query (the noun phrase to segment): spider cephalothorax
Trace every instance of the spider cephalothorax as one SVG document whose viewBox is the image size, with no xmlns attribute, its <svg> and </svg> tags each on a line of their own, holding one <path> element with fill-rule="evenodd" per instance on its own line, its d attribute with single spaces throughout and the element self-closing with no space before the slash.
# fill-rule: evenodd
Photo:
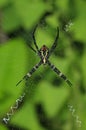
<svg viewBox="0 0 86 130">
<path fill-rule="evenodd" d="M 43 45 L 40 50 L 40 56 L 44 65 L 47 63 L 47 62 L 49 51 L 48 47 L 45 45 Z"/>
<path fill-rule="evenodd" d="M 36 50 L 30 46 L 31 49 L 36 53 L 37 53 L 40 58 L 40 59 L 39 63 L 34 66 L 31 71 L 26 74 L 17 84 L 17 85 L 24 79 L 30 78 L 34 72 L 38 69 L 41 64 L 45 65 L 46 64 L 57 74 L 63 79 L 66 81 L 69 86 L 73 85 L 71 83 L 63 73 L 50 62 L 49 59 L 50 56 L 56 47 L 57 45 L 57 41 L 59 37 L 59 29 L 57 26 L 57 34 L 55 40 L 50 49 L 47 49 L 49 48 L 45 45 L 44 45 L 39 49 L 38 45 L 37 44 L 35 39 L 35 35 L 34 35 L 36 30 L 37 26 L 36 26 L 33 32 L 33 36 L 34 44 L 36 48 Z"/>
</svg>

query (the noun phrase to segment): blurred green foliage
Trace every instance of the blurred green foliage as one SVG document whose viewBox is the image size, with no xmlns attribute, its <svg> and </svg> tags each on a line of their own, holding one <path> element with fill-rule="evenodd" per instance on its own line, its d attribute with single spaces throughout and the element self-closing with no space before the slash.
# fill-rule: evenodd
<svg viewBox="0 0 86 130">
<path fill-rule="evenodd" d="M 0 130 L 18 129 L 27 130 L 78 130 L 78 129 L 82 130 L 86 130 L 86 35 L 86 31 L 85 27 L 86 23 L 86 1 L 84 0 L 49 0 L 0 0 L 0 122 Z M 36 24 L 39 25 L 36 32 L 36 39 L 39 47 L 45 44 L 50 48 L 54 40 L 56 33 L 56 27 L 59 26 L 60 30 L 60 36 L 58 41 L 58 45 L 50 59 L 50 61 L 64 73 L 72 81 L 73 85 L 71 88 L 60 78 L 47 66 L 46 67 L 42 66 L 37 70 L 27 82 L 28 83 L 23 82 L 16 88 L 16 84 L 35 64 L 39 62 L 39 58 L 37 56 L 28 46 L 29 45 L 33 46 L 32 32 Z M 10 107 L 14 105 L 16 100 L 25 90 L 27 90 L 26 95 L 21 107 L 16 111 L 9 122 L 9 124 L 5 125 L 2 122 L 3 117 L 5 117 L 6 113 L 10 111 Z M 81 127 L 77 126 L 79 125 L 72 113 L 68 108 L 68 104 L 72 105 L 75 109 L 75 115 L 79 116 L 79 121 L 81 121 Z"/>
</svg>

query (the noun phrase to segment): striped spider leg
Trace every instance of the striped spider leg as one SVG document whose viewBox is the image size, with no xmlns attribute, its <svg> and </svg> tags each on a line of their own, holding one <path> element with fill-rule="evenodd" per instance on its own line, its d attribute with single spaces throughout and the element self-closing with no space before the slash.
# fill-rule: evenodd
<svg viewBox="0 0 86 130">
<path fill-rule="evenodd" d="M 17 86 L 25 79 L 27 79 L 31 77 L 33 73 L 37 70 L 42 63 L 42 61 L 41 61 L 33 67 L 30 72 L 29 72 L 15 85 Z M 34 43 L 36 50 L 31 46 L 29 44 L 29 46 L 36 54 L 37 52 L 39 56 L 40 54 L 39 53 L 39 49 L 36 43 L 35 37 L 35 33 L 37 26 L 37 24 L 33 31 L 33 37 Z"/>
<path fill-rule="evenodd" d="M 57 68 L 48 60 L 47 59 L 47 63 L 53 71 L 57 74 L 62 78 L 64 79 L 62 80 L 65 80 L 69 86 L 72 86 L 72 84 L 64 74 Z M 48 57 L 50 57 L 50 56 L 56 47 L 57 45 L 57 41 L 59 37 L 59 28 L 57 26 L 57 34 L 54 42 L 52 46 L 49 51 Z"/>
<path fill-rule="evenodd" d="M 58 69 L 52 64 L 50 64 L 52 63 L 48 60 L 52 53 L 55 49 L 57 45 L 57 43 L 59 36 L 59 29 L 57 26 L 57 34 L 54 42 L 50 49 L 45 45 L 44 45 L 39 49 L 36 42 L 35 37 L 35 32 L 37 28 L 37 26 L 36 26 L 33 32 L 33 37 L 34 43 L 36 50 L 34 49 L 30 46 L 31 49 L 36 53 L 37 53 L 40 59 L 40 62 L 33 67 L 31 71 L 24 76 L 17 84 L 16 86 L 21 83 L 24 79 L 30 78 L 33 73 L 38 69 L 41 64 L 46 65 L 46 64 L 49 65 L 52 70 L 62 78 L 64 79 L 62 80 L 65 80 L 70 87 L 72 84 L 67 78 L 64 74 L 61 73 L 59 69 Z"/>
<path fill-rule="evenodd" d="M 47 63 L 54 72 L 60 76 L 58 77 L 60 77 L 64 80 L 66 81 L 69 86 L 72 86 L 72 84 L 64 74 L 57 68 L 48 60 L 48 62 Z"/>
<path fill-rule="evenodd" d="M 42 63 L 41 61 L 33 67 L 30 72 L 29 72 L 15 85 L 17 86 L 25 79 L 27 79 L 31 77 L 33 73 L 37 70 Z"/>
</svg>

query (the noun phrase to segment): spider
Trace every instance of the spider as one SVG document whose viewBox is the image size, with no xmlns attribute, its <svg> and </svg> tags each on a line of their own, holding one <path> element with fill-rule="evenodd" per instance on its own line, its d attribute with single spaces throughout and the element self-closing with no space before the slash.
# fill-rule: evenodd
<svg viewBox="0 0 86 130">
<path fill-rule="evenodd" d="M 55 49 L 57 45 L 57 43 L 59 36 L 59 29 L 57 26 L 57 34 L 55 38 L 54 42 L 51 47 L 50 49 L 45 45 L 44 45 L 39 49 L 38 45 L 37 45 L 35 37 L 35 33 L 37 28 L 37 26 L 36 26 L 33 31 L 33 36 L 32 34 L 34 43 L 36 49 L 32 48 L 32 46 L 28 46 L 36 53 L 37 53 L 40 59 L 39 63 L 34 66 L 31 70 L 31 71 L 26 74 L 16 85 L 16 86 L 20 84 L 24 79 L 26 79 L 30 78 L 35 71 L 41 66 L 39 65 L 43 65 L 41 64 L 46 65 L 47 64 L 55 73 L 65 81 L 66 81 L 69 86 L 72 86 L 72 84 L 64 74 L 57 68 L 49 61 L 49 57 L 50 57 L 52 53 Z"/>
</svg>

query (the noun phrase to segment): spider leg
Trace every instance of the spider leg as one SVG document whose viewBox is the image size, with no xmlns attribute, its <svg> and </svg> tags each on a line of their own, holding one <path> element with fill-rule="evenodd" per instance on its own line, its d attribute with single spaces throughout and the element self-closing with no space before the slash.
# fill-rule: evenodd
<svg viewBox="0 0 86 130">
<path fill-rule="evenodd" d="M 28 44 L 29 47 L 36 53 L 37 53 L 35 49 L 30 45 Z"/>
<path fill-rule="evenodd" d="M 29 72 L 15 85 L 17 86 L 25 79 L 27 79 L 31 77 L 33 73 L 37 70 L 42 63 L 42 61 L 41 61 L 33 67 L 30 72 Z"/>
<path fill-rule="evenodd" d="M 52 64 L 51 63 L 49 60 L 47 63 L 55 73 L 59 75 L 62 79 L 66 81 L 69 86 L 72 86 L 72 84 L 63 73 L 62 75 L 62 72 L 59 72 L 61 71 Z"/>
<path fill-rule="evenodd" d="M 57 41 L 59 37 L 59 28 L 57 26 L 57 34 L 54 42 L 50 49 L 49 54 L 49 56 L 47 57 L 49 57 L 56 47 L 57 45 Z"/>
<path fill-rule="evenodd" d="M 34 44 L 38 52 L 39 52 L 39 49 L 36 42 L 35 35 L 36 30 L 38 25 L 36 25 L 33 31 L 33 36 Z"/>
</svg>

